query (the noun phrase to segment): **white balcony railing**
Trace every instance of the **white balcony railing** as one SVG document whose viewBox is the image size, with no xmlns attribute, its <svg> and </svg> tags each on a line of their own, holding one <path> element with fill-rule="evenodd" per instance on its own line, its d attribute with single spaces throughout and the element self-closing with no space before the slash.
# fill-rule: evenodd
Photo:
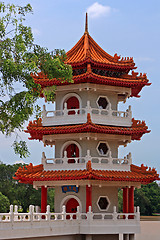
<svg viewBox="0 0 160 240">
<path fill-rule="evenodd" d="M 117 213 L 115 205 L 113 208 L 113 212 L 109 213 L 95 213 L 91 211 L 91 207 L 89 207 L 89 211 L 86 213 L 81 213 L 79 210 L 79 206 L 76 213 L 67 213 L 64 205 L 61 213 L 54 213 L 50 212 L 50 207 L 48 204 L 46 213 L 36 213 L 34 210 L 34 206 L 29 206 L 29 213 L 18 213 L 18 211 L 13 211 L 13 205 L 10 205 L 10 213 L 0 213 L 0 239 L 12 239 L 38 237 L 62 235 L 90 234 L 101 234 L 134 233 L 140 233 L 140 218 L 139 207 L 135 207 L 134 213 Z"/>
<path fill-rule="evenodd" d="M 67 105 L 65 102 L 63 110 L 47 111 L 46 110 L 45 105 L 43 106 L 42 117 L 43 121 L 42 122 L 43 126 L 65 125 L 74 124 L 86 123 L 87 121 L 87 114 L 90 113 L 92 122 L 94 123 L 108 125 L 123 126 L 130 127 L 132 124 L 132 117 L 131 106 L 125 111 L 120 111 L 112 110 L 111 108 L 111 104 L 108 105 L 108 109 L 106 109 L 92 108 L 90 105 L 90 101 L 87 101 L 87 105 L 86 108 L 74 109 L 67 109 Z"/>
<path fill-rule="evenodd" d="M 89 207 L 89 211 L 86 213 L 80 213 L 79 208 L 78 206 L 77 208 L 77 212 L 75 213 L 66 213 L 66 209 L 64 205 L 62 208 L 62 212 L 60 213 L 54 213 L 50 212 L 50 207 L 48 204 L 46 213 L 39 213 L 35 212 L 35 206 L 31 205 L 29 207 L 29 212 L 27 213 L 18 213 L 18 207 L 16 206 L 10 205 L 10 212 L 8 213 L 0 213 L 0 223 L 5 222 L 27 222 L 42 221 L 42 222 L 46 221 L 67 220 L 91 220 L 111 220 L 116 221 L 125 220 L 135 220 L 139 221 L 140 220 L 140 216 L 139 207 L 135 207 L 134 209 L 134 213 L 118 213 L 116 210 L 116 206 L 113 207 L 113 212 L 109 213 L 94 213 L 91 211 L 91 207 Z M 133 216 L 131 217 L 129 219 L 129 216 Z"/>
<path fill-rule="evenodd" d="M 90 154 L 90 150 L 87 150 L 87 155 L 84 157 L 73 157 L 69 158 L 68 159 L 67 154 L 66 150 L 64 153 L 64 157 L 62 158 L 46 158 L 44 151 L 42 154 L 42 163 L 44 167 L 45 170 L 71 170 L 78 169 L 76 170 L 82 169 L 86 169 L 86 163 L 89 161 L 91 161 L 93 170 L 94 169 L 103 170 L 113 170 L 130 171 L 130 166 L 132 163 L 131 153 L 129 153 L 126 157 L 122 158 L 112 158 L 111 153 L 111 151 L 109 151 L 109 153 L 107 157 L 103 156 L 99 157 L 92 157 Z"/>
</svg>

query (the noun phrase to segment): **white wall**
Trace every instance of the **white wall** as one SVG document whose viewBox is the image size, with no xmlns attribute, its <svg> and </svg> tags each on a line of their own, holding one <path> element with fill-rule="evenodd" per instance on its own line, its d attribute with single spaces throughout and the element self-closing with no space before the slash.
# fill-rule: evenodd
<svg viewBox="0 0 160 240">
<path fill-rule="evenodd" d="M 118 208 L 118 188 L 116 187 L 106 187 L 92 186 L 92 208 L 94 213 L 101 212 L 101 213 L 106 212 L 113 212 L 113 206 L 117 206 Z M 86 186 L 79 186 L 79 192 L 77 193 L 70 192 L 64 193 L 62 192 L 62 188 L 60 187 L 55 187 L 55 201 L 54 199 L 55 212 L 61 212 L 60 206 L 61 202 L 66 196 L 73 195 L 78 197 L 82 205 L 82 212 L 86 212 Z M 110 204 L 108 210 L 106 211 L 100 211 L 97 205 L 97 203 L 99 196 L 107 196 L 109 200 Z"/>
<path fill-rule="evenodd" d="M 71 140 L 78 142 L 81 147 L 82 151 L 82 157 L 84 157 L 88 154 L 87 153 L 88 148 L 92 157 L 100 157 L 96 149 L 99 142 L 100 141 L 101 141 L 105 142 L 103 138 L 96 140 L 84 140 L 84 138 L 81 142 L 81 140 L 74 139 L 74 133 L 73 135 L 73 139 Z M 110 148 L 112 155 L 112 157 L 117 158 L 118 156 L 118 142 L 114 141 L 112 141 L 108 139 L 107 142 Z M 66 140 L 57 140 L 55 143 L 55 156 L 56 158 L 60 158 L 61 156 L 61 149 L 64 143 L 67 142 L 67 138 Z M 67 137 L 66 135 L 65 137 Z"/>
<path fill-rule="evenodd" d="M 62 105 L 62 100 L 66 94 L 71 93 L 76 93 L 81 98 L 82 104 L 82 108 L 85 108 L 87 105 L 87 101 L 90 101 L 91 107 L 94 108 L 98 108 L 97 104 L 96 102 L 99 96 L 106 96 L 110 102 L 111 103 L 111 107 L 113 110 L 117 110 L 118 97 L 116 93 L 105 92 L 103 95 L 102 92 L 98 91 L 75 91 L 71 92 L 68 91 L 64 92 L 66 91 L 62 92 L 58 92 L 56 95 L 56 110 L 60 110 Z"/>
</svg>

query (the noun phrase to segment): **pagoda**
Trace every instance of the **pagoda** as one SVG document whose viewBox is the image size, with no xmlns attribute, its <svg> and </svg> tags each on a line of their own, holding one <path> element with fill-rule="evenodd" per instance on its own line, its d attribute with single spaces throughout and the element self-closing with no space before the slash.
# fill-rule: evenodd
<svg viewBox="0 0 160 240">
<path fill-rule="evenodd" d="M 35 189 L 41 188 L 41 217 L 38 221 L 42 221 L 41 228 L 47 220 L 51 229 L 48 234 L 55 239 L 118 240 L 135 240 L 135 234 L 140 232 L 140 221 L 139 208 L 134 206 L 134 188 L 141 188 L 141 184 L 147 184 L 159 179 L 159 176 L 154 168 L 149 168 L 143 165 L 137 166 L 132 163 L 131 152 L 123 158 L 118 158 L 118 150 L 119 146 L 125 146 L 133 140 L 140 140 L 143 134 L 150 132 L 144 121 L 135 120 L 132 116 L 131 107 L 130 105 L 126 111 L 119 111 L 118 106 L 119 102 L 126 102 L 128 97 L 139 97 L 140 90 L 145 86 L 150 85 L 146 75 L 133 71 L 136 69 L 133 58 L 120 58 L 116 53 L 113 57 L 107 53 L 93 40 L 88 31 L 88 22 L 86 13 L 86 21 L 84 34 L 72 49 L 67 52 L 67 58 L 66 63 L 72 66 L 73 72 L 73 83 L 62 81 L 55 79 L 49 79 L 43 73 L 33 74 L 33 78 L 36 83 L 40 84 L 42 89 L 55 85 L 56 87 L 56 106 L 54 111 L 48 111 L 43 107 L 42 119 L 29 122 L 26 132 L 30 134 L 30 140 L 36 139 L 43 142 L 44 146 L 55 146 L 55 158 L 47 158 L 43 152 L 42 157 L 41 164 L 35 166 L 31 163 L 23 168 L 20 167 L 15 174 L 15 179 L 22 183 L 27 183 L 32 184 Z M 54 203 L 55 209 L 55 213 L 50 213 L 47 203 L 47 188 L 55 188 L 55 194 Z M 123 213 L 118 212 L 118 193 L 119 189 L 123 189 Z M 50 217 L 54 214 L 54 218 Z"/>
</svg>

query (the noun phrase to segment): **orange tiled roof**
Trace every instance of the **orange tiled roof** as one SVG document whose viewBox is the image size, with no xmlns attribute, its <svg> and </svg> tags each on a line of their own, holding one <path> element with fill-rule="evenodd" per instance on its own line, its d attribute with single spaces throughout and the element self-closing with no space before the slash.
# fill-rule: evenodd
<svg viewBox="0 0 160 240">
<path fill-rule="evenodd" d="M 129 70 L 134 68 L 135 64 L 133 60 L 133 58 L 121 58 L 116 54 L 115 53 L 114 57 L 104 51 L 93 39 L 89 34 L 88 31 L 85 31 L 84 35 L 83 35 L 73 48 L 67 52 L 67 59 L 66 63 L 72 65 L 72 67 L 78 64 L 78 66 L 82 65 L 82 63 L 87 63 L 98 64 L 109 67 L 113 68 L 117 67 L 118 68 L 125 69 L 125 68 L 129 69 Z"/>
<path fill-rule="evenodd" d="M 77 75 L 73 76 L 73 80 L 74 84 L 85 83 L 87 82 L 105 85 L 118 86 L 131 88 L 132 92 L 131 96 L 138 97 L 138 94 L 145 85 L 150 85 L 146 76 L 146 74 L 140 74 L 140 76 L 136 76 L 139 74 L 132 71 L 131 75 L 128 74 L 129 71 L 136 68 L 134 63 L 133 58 L 124 58 L 120 59 L 120 57 L 115 53 L 114 57 L 105 52 L 93 39 L 88 32 L 88 28 L 86 28 L 84 34 L 81 38 L 72 49 L 67 52 L 67 57 L 66 64 L 70 64 L 74 70 L 83 70 L 80 75 L 79 71 Z M 62 81 L 59 79 L 49 79 L 42 73 L 36 74 L 31 74 L 35 82 L 41 85 L 42 88 L 54 85 L 58 86 L 62 85 L 73 84 L 66 81 Z M 122 74 L 120 77 L 111 77 L 108 75 L 104 76 L 97 74 L 93 73 L 94 70 L 104 70 L 104 74 L 103 75 L 107 74 L 105 71 L 118 72 Z"/>
<path fill-rule="evenodd" d="M 20 181 L 18 182 L 34 184 L 33 183 L 33 181 L 47 181 L 78 180 L 82 180 L 88 179 L 92 180 L 113 181 L 123 181 L 140 182 L 143 184 L 151 183 L 155 180 L 160 180 L 159 176 L 154 168 L 153 169 L 143 166 L 143 163 L 140 167 L 133 165 L 131 165 L 131 170 L 129 171 L 124 171 L 102 170 L 98 170 L 92 169 L 91 162 L 90 160 L 86 165 L 86 169 L 82 170 L 47 170 L 49 171 L 44 170 L 43 165 L 33 166 L 31 163 L 27 166 L 22 168 L 20 167 L 15 174 L 14 180 L 15 179 Z"/>
<path fill-rule="evenodd" d="M 147 80 L 146 74 L 140 74 L 140 76 L 136 76 L 139 74 L 132 71 L 132 75 L 124 75 L 123 78 L 120 78 L 110 77 L 98 75 L 92 72 L 87 72 L 83 74 L 75 76 L 73 76 L 73 78 L 74 84 L 85 83 L 94 83 L 104 85 L 116 86 L 132 88 L 131 89 L 132 92 L 131 95 L 132 96 L 138 97 L 138 95 L 142 88 L 147 85 L 149 85 L 152 83 L 148 83 L 148 78 Z M 49 86 L 53 86 L 54 85 L 58 86 L 72 84 L 72 83 L 65 81 L 61 82 L 63 81 L 56 79 L 49 79 L 41 72 L 36 75 L 37 74 L 32 74 L 32 76 L 34 80 L 37 84 L 40 84 L 42 88 Z"/>
<path fill-rule="evenodd" d="M 30 133 L 30 139 L 35 139 L 42 140 L 43 136 L 44 135 L 59 134 L 78 133 L 90 132 L 97 133 L 111 134 L 122 135 L 130 135 L 133 141 L 134 140 L 140 140 L 143 134 L 148 133 L 150 132 L 144 121 L 140 122 L 142 121 L 132 119 L 132 127 L 124 127 L 108 126 L 96 124 L 91 121 L 91 118 L 89 113 L 87 116 L 87 122 L 83 124 L 79 124 L 62 126 L 50 126 L 48 127 L 42 126 L 42 119 L 37 120 L 33 121 L 30 121 L 26 131 L 24 132 Z"/>
</svg>

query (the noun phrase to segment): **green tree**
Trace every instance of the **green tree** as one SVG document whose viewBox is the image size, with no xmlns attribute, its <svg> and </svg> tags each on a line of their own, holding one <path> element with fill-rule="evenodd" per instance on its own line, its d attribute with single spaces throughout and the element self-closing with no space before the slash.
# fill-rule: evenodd
<svg viewBox="0 0 160 240">
<path fill-rule="evenodd" d="M 123 192 L 120 188 L 118 191 L 118 210 L 119 212 L 123 212 Z"/>
<path fill-rule="evenodd" d="M 50 211 L 53 212 L 54 212 L 54 198 L 55 190 L 53 188 L 49 188 L 51 189 L 48 189 L 47 194 L 48 195 L 47 198 L 47 204 L 50 205 Z"/>
<path fill-rule="evenodd" d="M 56 50 L 53 52 L 48 52 L 47 48 L 43 48 L 35 44 L 32 32 L 31 27 L 25 26 L 24 23 L 26 15 L 33 12 L 30 3 L 23 7 L 12 4 L 6 4 L 2 1 L 0 5 L 0 76 L 0 131 L 4 134 L 9 135 L 17 130 L 21 130 L 24 122 L 35 112 L 38 107 L 36 107 L 36 101 L 42 91 L 40 85 L 35 84 L 31 76 L 31 73 L 43 72 L 45 74 L 50 78 L 56 78 L 62 81 L 71 81 L 72 77 L 72 70 L 71 66 L 65 64 L 66 56 L 64 50 Z M 29 153 L 25 142 L 22 141 L 18 142 L 16 138 L 16 141 L 13 145 L 16 153 L 20 153 L 20 157 L 26 157 Z M 49 100 L 54 101 L 54 96 L 55 88 L 51 88 L 51 90 L 47 92 L 47 99 Z M 16 91 L 16 84 L 20 84 L 21 88 L 21 91 Z"/>
<path fill-rule="evenodd" d="M 33 189 L 33 186 L 29 184 L 24 184 L 20 183 L 13 179 L 13 177 L 16 171 L 21 165 L 21 164 L 8 165 L 4 164 L 0 164 L 0 192 L 8 198 L 10 204 L 22 206 L 23 211 L 26 212 L 28 208 L 29 204 L 30 206 L 31 204 L 40 206 L 41 200 L 41 193 L 40 189 L 38 190 Z"/>
<path fill-rule="evenodd" d="M 140 189 L 135 189 L 134 194 L 134 205 L 140 207 L 140 211 L 141 215 L 148 216 L 150 216 L 156 213 L 160 213 L 160 189 L 159 185 L 155 182 L 145 185 L 142 185 Z M 118 194 L 119 208 L 120 213 L 123 209 L 123 191 L 121 190 L 119 190 Z"/>
<path fill-rule="evenodd" d="M 8 212 L 10 204 L 9 199 L 4 195 L 0 192 L 0 212 L 3 213 Z"/>
<path fill-rule="evenodd" d="M 152 210 L 151 202 L 150 201 L 150 197 L 147 197 L 144 192 L 143 190 L 143 186 L 141 189 L 135 189 L 134 197 L 135 205 L 135 206 L 139 206 L 140 207 L 140 211 L 141 215 L 147 216 L 151 216 L 153 211 Z"/>
</svg>

